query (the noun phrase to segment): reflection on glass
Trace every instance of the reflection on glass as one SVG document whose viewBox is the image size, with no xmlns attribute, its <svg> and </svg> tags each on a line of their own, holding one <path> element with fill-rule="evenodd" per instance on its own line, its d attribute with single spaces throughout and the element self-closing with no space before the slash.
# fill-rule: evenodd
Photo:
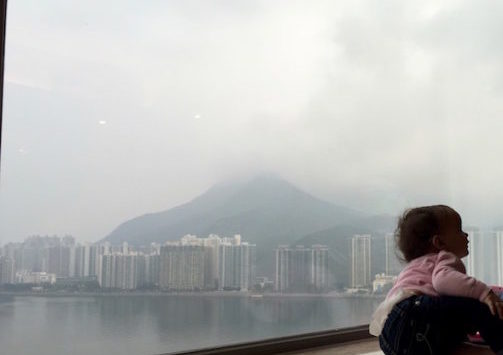
<svg viewBox="0 0 503 355">
<path fill-rule="evenodd" d="M 0 337 L 3 352 L 27 353 L 157 353 L 233 343 L 368 323 L 371 312 L 390 288 L 402 266 L 393 243 L 396 216 L 409 206 L 443 203 L 454 206 L 467 220 L 471 252 L 466 262 L 468 273 L 488 283 L 503 284 L 503 229 L 498 210 L 503 194 L 496 187 L 503 178 L 500 147 L 501 55 L 493 35 L 500 32 L 499 4 L 466 3 L 438 5 L 436 1 L 377 4 L 372 2 L 294 1 L 100 1 L 70 2 L 18 0 L 9 4 L 8 15 L 0 189 Z"/>
</svg>

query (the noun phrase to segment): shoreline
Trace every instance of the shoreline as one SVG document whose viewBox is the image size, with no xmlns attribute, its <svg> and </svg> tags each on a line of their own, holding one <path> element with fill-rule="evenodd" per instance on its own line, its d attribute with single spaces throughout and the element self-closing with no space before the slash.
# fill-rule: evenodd
<svg viewBox="0 0 503 355">
<path fill-rule="evenodd" d="M 256 300 L 265 299 L 292 298 L 320 298 L 325 299 L 330 298 L 379 299 L 383 299 L 386 295 L 360 294 L 333 293 L 319 294 L 314 294 L 304 293 L 300 294 L 278 293 L 267 293 L 263 294 L 235 291 L 222 291 L 200 292 L 148 292 L 144 291 L 122 292 L 117 291 L 107 292 L 44 292 L 22 291 L 0 291 L 0 296 L 42 297 L 114 297 L 118 296 L 133 297 L 197 297 L 233 297 L 248 298 Z"/>
</svg>

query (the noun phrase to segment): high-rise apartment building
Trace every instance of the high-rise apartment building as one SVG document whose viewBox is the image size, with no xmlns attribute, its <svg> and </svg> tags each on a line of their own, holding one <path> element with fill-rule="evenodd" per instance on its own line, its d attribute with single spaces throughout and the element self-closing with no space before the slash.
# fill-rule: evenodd
<svg viewBox="0 0 503 355">
<path fill-rule="evenodd" d="M 219 245 L 218 262 L 219 288 L 224 290 L 229 289 L 246 291 L 252 288 L 255 276 L 255 264 L 256 246 L 245 242 L 243 243 L 236 239 L 235 243 L 223 242 Z"/>
<path fill-rule="evenodd" d="M 478 265 L 476 261 L 478 259 L 477 255 L 480 251 L 480 246 L 482 246 L 482 233 L 476 228 L 468 228 L 464 230 L 468 235 L 469 242 L 468 247 L 469 254 L 463 259 L 466 269 L 466 273 L 471 276 L 480 278 L 482 275 L 482 265 Z"/>
<path fill-rule="evenodd" d="M 0 256 L 0 285 L 3 284 L 11 284 L 15 282 L 15 269 L 14 260 L 11 258 L 7 256 Z"/>
<path fill-rule="evenodd" d="M 320 245 L 315 245 L 311 248 L 307 248 L 303 246 L 297 246 L 293 248 L 284 245 L 278 247 L 275 251 L 276 261 L 275 290 L 279 292 L 303 292 L 322 291 L 327 289 L 329 281 L 328 258 L 328 248 Z"/>
<path fill-rule="evenodd" d="M 150 286 L 147 281 L 146 258 L 148 256 L 142 253 L 136 253 L 136 288 L 141 288 L 150 287 Z"/>
<path fill-rule="evenodd" d="M 495 264 L 496 272 L 496 284 L 502 286 L 503 286 L 503 230 L 497 230 L 495 233 L 495 238 L 496 260 L 496 266 Z"/>
<path fill-rule="evenodd" d="M 219 281 L 220 251 L 220 245 L 222 242 L 222 238 L 214 234 L 210 234 L 208 237 L 203 239 L 203 245 L 209 248 L 208 257 L 206 261 L 206 287 L 211 290 L 219 288 Z"/>
<path fill-rule="evenodd" d="M 182 290 L 186 291 L 203 290 L 205 287 L 205 267 L 206 263 L 205 259 L 208 253 L 208 248 L 201 245 L 188 245 L 173 244 L 161 246 L 160 261 L 160 288 L 167 290 Z"/>
<path fill-rule="evenodd" d="M 74 257 L 73 247 L 66 245 L 58 245 L 47 248 L 47 270 L 43 270 L 54 274 L 58 277 L 69 277 L 71 272 L 70 267 L 73 263 L 72 262 L 72 257 Z"/>
<path fill-rule="evenodd" d="M 142 256 L 132 253 L 125 255 L 118 253 L 112 253 L 114 254 L 102 255 L 100 256 L 101 262 L 101 277 L 98 277 L 98 281 L 102 288 L 113 288 L 127 290 L 132 290 L 137 288 L 138 276 L 138 258 Z"/>
<path fill-rule="evenodd" d="M 89 276 L 96 276 L 100 273 L 99 266 L 100 247 L 101 246 L 93 244 L 95 245 L 90 245 L 89 250 L 89 264 L 88 262 L 89 268 Z"/>
<path fill-rule="evenodd" d="M 278 292 L 287 292 L 290 288 L 290 281 L 291 277 L 290 266 L 292 262 L 292 249 L 287 245 L 280 245 L 275 251 L 275 260 L 276 264 L 275 279 L 275 290 Z"/>
<path fill-rule="evenodd" d="M 372 284 L 371 273 L 371 235 L 354 235 L 351 240 L 351 288 L 370 288 Z"/>
<path fill-rule="evenodd" d="M 98 280 L 100 287 L 105 288 L 112 288 L 115 283 L 115 257 L 111 254 L 100 255 L 100 268 L 101 272 L 98 276 Z"/>
<path fill-rule="evenodd" d="M 322 291 L 328 289 L 329 285 L 329 276 L 328 251 L 328 247 L 321 245 L 313 245 L 311 253 L 312 253 L 311 262 L 311 283 L 316 291 Z"/>
<path fill-rule="evenodd" d="M 90 275 L 91 255 L 91 246 L 89 243 L 85 243 L 85 244 L 77 246 L 75 249 L 75 259 L 74 263 L 75 267 L 75 271 L 74 273 L 76 277 L 86 277 Z"/>
<path fill-rule="evenodd" d="M 119 285 L 121 289 L 132 290 L 137 288 L 137 282 L 138 270 L 137 263 L 139 255 L 130 253 L 127 255 L 122 255 L 122 259 L 123 277 L 120 281 Z"/>
<path fill-rule="evenodd" d="M 394 233 L 387 233 L 385 236 L 385 274 L 391 276 L 399 274 L 402 268 L 398 256 L 399 251 L 396 247 Z"/>
<path fill-rule="evenodd" d="M 156 286 L 158 287 L 160 282 L 160 254 L 155 254 L 145 255 L 145 277 L 147 285 Z"/>
</svg>

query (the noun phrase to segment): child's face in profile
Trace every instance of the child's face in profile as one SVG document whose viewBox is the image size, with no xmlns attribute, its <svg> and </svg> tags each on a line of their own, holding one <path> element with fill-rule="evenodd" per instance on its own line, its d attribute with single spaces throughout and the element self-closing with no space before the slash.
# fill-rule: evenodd
<svg viewBox="0 0 503 355">
<path fill-rule="evenodd" d="M 447 217 L 442 226 L 442 232 L 439 237 L 443 245 L 442 249 L 450 252 L 456 255 L 457 257 L 462 258 L 468 255 L 468 234 L 462 230 L 462 224 L 460 215 L 456 213 Z"/>
</svg>

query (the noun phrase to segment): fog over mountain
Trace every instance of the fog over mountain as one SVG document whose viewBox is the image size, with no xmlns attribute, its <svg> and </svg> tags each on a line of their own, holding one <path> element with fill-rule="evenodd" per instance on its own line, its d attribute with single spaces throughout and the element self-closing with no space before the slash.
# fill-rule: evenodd
<svg viewBox="0 0 503 355">
<path fill-rule="evenodd" d="M 259 176 L 248 181 L 237 183 L 228 182 L 216 185 L 200 196 L 187 203 L 165 211 L 143 215 L 123 223 L 104 239 L 114 243 L 126 241 L 132 244 L 143 244 L 151 242 L 161 242 L 178 239 L 185 234 L 196 234 L 202 237 L 212 233 L 228 236 L 241 233 L 246 240 L 261 245 L 265 243 L 272 244 L 290 243 L 307 234 L 334 226 L 340 223 L 362 218 L 365 214 L 318 199 L 304 192 L 284 180 L 271 176 Z"/>
<path fill-rule="evenodd" d="M 274 260 L 273 250 L 280 244 L 318 244 L 337 245 L 347 261 L 348 249 L 341 250 L 339 240 L 343 242 L 356 233 L 376 233 L 380 235 L 393 229 L 394 218 L 387 216 L 369 216 L 361 212 L 327 202 L 314 197 L 282 179 L 271 174 L 258 176 L 248 181 L 223 183 L 216 185 L 200 196 L 187 203 L 165 211 L 143 215 L 124 222 L 102 240 L 115 244 L 126 242 L 136 245 L 177 240 L 185 234 L 195 234 L 201 237 L 214 233 L 223 236 L 230 236 L 241 233 L 243 240 L 257 244 L 257 255 L 259 271 L 271 275 L 273 268 L 272 264 Z M 342 269 L 347 274 L 347 265 L 343 264 Z"/>
</svg>

